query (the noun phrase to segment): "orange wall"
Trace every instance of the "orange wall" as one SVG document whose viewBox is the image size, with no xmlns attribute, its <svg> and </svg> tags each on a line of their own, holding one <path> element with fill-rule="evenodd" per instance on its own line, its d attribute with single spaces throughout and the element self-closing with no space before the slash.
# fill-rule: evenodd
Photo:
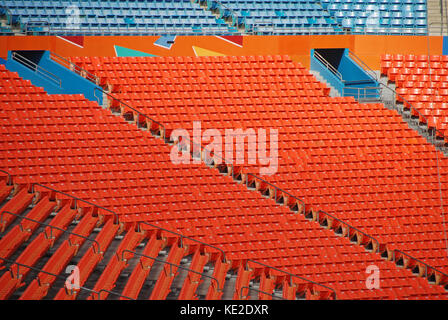
<svg viewBox="0 0 448 320">
<path fill-rule="evenodd" d="M 94 36 L 84 37 L 83 47 L 76 46 L 58 37 L 51 36 L 45 37 L 28 36 L 24 37 L 0 37 L 0 57 L 6 58 L 8 50 L 50 50 L 62 56 L 116 56 L 114 45 L 128 48 L 160 56 L 195 56 L 193 46 L 227 55 L 260 55 L 289 54 L 294 60 L 302 62 L 305 66 L 309 66 L 309 53 L 312 48 L 349 48 L 369 65 L 372 69 L 379 70 L 380 55 L 384 53 L 402 53 L 427 54 L 429 45 L 431 54 L 442 54 L 443 37 L 409 36 L 386 36 L 340 35 L 334 36 L 321 35 L 317 36 L 242 36 L 243 46 L 238 46 L 215 36 L 178 36 L 170 49 L 162 48 L 153 44 L 159 36 L 106 36 L 100 37 Z"/>
<path fill-rule="evenodd" d="M 419 54 L 442 55 L 443 49 L 443 37 L 437 36 L 428 37 L 424 36 L 356 36 L 355 46 L 352 51 L 374 70 L 379 70 L 380 58 L 380 54 L 387 53 L 395 54 L 399 53 L 404 54 Z"/>
</svg>

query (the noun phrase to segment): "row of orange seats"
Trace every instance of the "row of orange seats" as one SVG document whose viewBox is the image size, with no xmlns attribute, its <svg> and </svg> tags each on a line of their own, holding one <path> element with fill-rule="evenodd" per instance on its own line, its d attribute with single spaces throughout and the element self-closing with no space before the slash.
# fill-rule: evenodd
<svg viewBox="0 0 448 320">
<path fill-rule="evenodd" d="M 414 62 L 412 61 L 419 62 L 448 62 L 448 57 L 445 55 L 419 55 L 409 54 L 405 55 L 401 54 L 384 54 L 382 55 L 381 56 L 381 60 L 384 61 L 399 61 Z"/>
<path fill-rule="evenodd" d="M 407 68 L 388 68 L 385 74 L 386 74 L 391 81 L 394 81 L 400 76 L 407 80 L 407 76 L 417 76 L 418 81 L 422 81 L 426 78 L 430 78 L 433 75 L 439 77 L 440 81 L 444 81 L 448 75 L 448 69 L 421 69 L 417 68 L 413 69 Z"/>
<path fill-rule="evenodd" d="M 196 62 L 211 63 L 220 63 L 218 64 L 234 62 L 274 62 L 291 61 L 290 57 L 286 55 L 256 55 L 252 56 L 201 56 L 197 57 L 185 56 L 171 57 L 173 56 L 147 57 L 96 57 L 98 56 L 90 57 L 70 57 L 69 59 L 74 63 L 78 65 L 85 63 L 105 64 L 110 63 L 156 63 L 160 64 L 175 63 L 192 63 Z"/>
</svg>

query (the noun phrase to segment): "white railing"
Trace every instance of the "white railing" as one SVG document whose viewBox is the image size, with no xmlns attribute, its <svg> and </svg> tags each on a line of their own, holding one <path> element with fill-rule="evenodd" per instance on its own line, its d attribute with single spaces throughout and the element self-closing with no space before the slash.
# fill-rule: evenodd
<svg viewBox="0 0 448 320">
<path fill-rule="evenodd" d="M 344 87 L 343 90 L 343 96 L 353 96 L 356 100 L 360 102 L 367 101 L 381 101 L 382 91 L 382 87 Z"/>
<path fill-rule="evenodd" d="M 248 26 L 253 27 L 247 32 L 251 34 L 276 35 L 286 34 L 291 35 L 291 34 L 300 35 L 347 35 L 349 34 L 366 35 L 427 35 L 427 28 L 423 27 L 415 27 L 411 28 L 407 27 L 364 27 L 350 27 L 332 26 L 330 25 L 326 27 L 305 26 L 295 27 L 286 27 L 277 25 L 274 21 L 261 21 Z"/>
<path fill-rule="evenodd" d="M 353 52 L 349 50 L 349 57 L 357 63 L 364 71 L 367 74 L 374 80 L 377 81 L 379 80 L 378 77 L 377 73 L 374 71 L 362 60 Z"/>
<path fill-rule="evenodd" d="M 59 88 L 62 88 L 62 82 L 60 78 L 32 61 L 24 57 L 16 52 L 12 52 L 12 59 L 27 67 L 40 75 L 53 82 L 57 84 Z"/>
<path fill-rule="evenodd" d="M 54 61 L 72 71 L 86 79 L 98 85 L 99 83 L 99 78 L 91 73 L 75 64 L 61 56 L 56 54 L 52 52 L 50 52 L 50 58 Z"/>
</svg>

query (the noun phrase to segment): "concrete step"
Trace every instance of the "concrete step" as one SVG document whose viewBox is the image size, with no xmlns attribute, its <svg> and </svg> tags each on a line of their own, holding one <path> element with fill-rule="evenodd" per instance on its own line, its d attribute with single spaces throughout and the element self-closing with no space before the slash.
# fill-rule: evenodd
<svg viewBox="0 0 448 320">
<path fill-rule="evenodd" d="M 319 72 L 311 70 L 310 69 L 310 73 L 314 75 L 319 82 L 325 83 L 326 86 L 330 88 L 330 97 L 339 97 L 341 96 L 339 92 L 324 79 Z"/>
<path fill-rule="evenodd" d="M 448 7 L 448 1 L 442 0 L 443 10 L 443 14 L 441 11 L 441 7 L 440 0 L 427 0 L 427 11 L 428 23 L 429 35 L 436 36 L 444 35 L 448 35 L 448 15 L 447 11 Z"/>
</svg>

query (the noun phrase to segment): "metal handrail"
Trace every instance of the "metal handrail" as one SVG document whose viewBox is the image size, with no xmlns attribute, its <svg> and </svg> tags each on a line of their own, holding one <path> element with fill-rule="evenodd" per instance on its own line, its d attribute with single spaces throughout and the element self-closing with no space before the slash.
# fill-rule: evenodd
<svg viewBox="0 0 448 320">
<path fill-rule="evenodd" d="M 122 260 L 124 260 L 124 253 L 128 253 L 136 255 L 142 257 L 147 258 L 160 263 L 169 265 L 170 267 L 170 274 L 172 274 L 172 269 L 173 267 L 182 269 L 205 277 L 215 281 L 217 285 L 217 291 L 219 292 L 223 290 L 223 287 L 220 286 L 219 280 L 214 277 L 191 269 L 180 265 L 177 265 L 173 263 L 160 259 L 156 257 L 153 257 L 127 249 L 122 251 Z"/>
<path fill-rule="evenodd" d="M 8 177 L 7 185 L 12 185 L 12 177 L 10 173 L 6 171 L 0 169 L 0 172 L 5 173 Z"/>
<path fill-rule="evenodd" d="M 354 94 L 354 96 L 358 101 L 364 99 L 366 100 L 370 98 L 370 99 L 374 98 L 374 100 L 378 100 L 379 101 L 381 100 L 381 96 L 382 88 L 380 87 L 344 87 L 343 90 L 343 96 Z M 354 93 L 350 93 L 350 91 L 354 91 Z M 363 94 L 360 93 L 363 92 Z"/>
<path fill-rule="evenodd" d="M 322 27 L 309 26 L 295 27 L 281 27 L 275 24 L 274 21 L 261 21 L 255 23 L 251 25 L 252 27 L 252 34 L 257 34 L 257 32 L 265 32 L 265 33 L 269 32 L 269 29 L 265 30 L 258 30 L 262 26 L 271 26 L 270 35 L 289 34 L 288 35 L 294 34 L 295 35 L 326 35 L 330 34 L 333 35 L 348 34 L 342 30 L 335 30 L 334 26 Z"/>
<path fill-rule="evenodd" d="M 272 30 L 262 30 L 259 32 L 268 32 L 272 35 L 281 34 L 310 35 L 322 35 L 335 34 L 340 35 L 344 34 L 375 35 L 421 35 L 423 36 L 428 34 L 424 27 L 416 27 L 412 28 L 406 27 L 392 28 L 394 27 L 386 28 L 377 27 L 373 28 L 369 27 L 369 31 L 366 31 L 366 28 L 362 27 L 352 27 L 334 26 L 330 25 L 327 27 L 306 26 L 294 27 L 281 27 L 272 22 L 267 22 L 261 21 L 250 25 L 253 31 L 257 29 L 259 26 L 268 25 L 272 26 Z M 422 30 L 426 33 L 417 32 Z"/>
<path fill-rule="evenodd" d="M 359 80 L 344 80 L 343 82 L 347 85 L 353 85 L 365 83 L 369 83 L 376 82 L 375 80 L 371 79 L 363 79 Z"/>
<path fill-rule="evenodd" d="M 60 279 L 66 280 L 66 277 L 59 275 L 40 269 L 11 260 L 0 257 L 0 259 L 12 265 L 17 265 L 17 279 L 19 279 L 20 275 L 20 267 L 26 268 L 37 272 L 42 273 L 53 276 Z M 98 294 L 98 297 L 100 297 L 100 293 L 103 292 L 108 292 L 114 295 L 115 295 L 131 300 L 136 300 L 122 295 L 118 293 L 106 290 L 105 289 L 98 291 L 81 286 L 79 286 L 79 289 L 87 291 L 93 293 Z M 7 268 L 10 272 L 12 278 L 16 278 L 12 271 L 11 266 Z M 38 281 L 39 286 L 41 286 L 41 282 L 40 280 L 39 273 L 36 277 L 37 283 Z M 68 289 L 64 284 L 64 288 L 68 294 Z"/>
<path fill-rule="evenodd" d="M 46 77 L 56 83 L 57 83 L 60 88 L 62 88 L 62 80 L 57 76 L 35 63 L 19 54 L 15 51 L 13 52 L 12 53 L 12 59 L 24 65 L 29 68 L 35 72 L 40 74 Z"/>
<path fill-rule="evenodd" d="M 304 201 L 288 192 L 265 180 L 251 173 L 247 173 L 247 176 L 251 176 L 255 179 L 257 179 L 266 184 L 274 188 L 274 198 L 277 204 L 277 198 L 278 192 L 281 192 L 298 201 L 301 203 L 303 210 L 305 210 L 305 206 L 306 206 Z M 249 179 L 246 179 L 246 186 L 249 187 Z M 284 204 L 287 205 L 287 203 Z"/>
<path fill-rule="evenodd" d="M 112 99 L 117 102 L 118 102 L 119 106 L 119 107 L 123 106 L 133 111 L 138 114 L 139 117 L 136 120 L 137 127 L 141 129 L 139 120 L 140 116 L 144 118 L 148 119 L 152 122 L 157 124 L 162 130 L 160 130 L 164 132 L 162 136 L 162 132 L 160 133 L 161 137 L 165 140 L 166 138 L 165 133 L 166 135 L 166 130 L 164 125 L 163 125 L 159 122 L 151 118 L 145 114 L 130 106 L 124 102 L 116 98 L 109 93 L 105 91 L 102 89 L 95 87 L 94 90 L 94 95 L 100 105 L 100 101 L 97 95 L 96 96 L 96 91 L 100 91 L 103 94 L 105 94 Z"/>
<path fill-rule="evenodd" d="M 274 28 L 275 30 L 275 26 L 273 21 L 261 21 L 254 24 L 252 26 L 252 34 L 256 35 L 258 31 L 259 32 L 268 32 L 267 30 L 263 30 L 259 31 L 259 27 L 266 26 L 271 27 L 271 36 L 273 33 Z"/>
<path fill-rule="evenodd" d="M 82 76 L 83 73 L 86 74 L 86 79 L 97 84 L 99 83 L 99 78 L 95 75 L 94 75 L 83 68 L 79 66 L 59 55 L 55 53 L 51 52 L 50 53 L 50 58 L 62 65 Z"/>
<path fill-rule="evenodd" d="M 137 222 L 139 232 L 141 230 L 140 225 L 141 224 L 147 225 L 151 227 L 157 228 L 157 229 L 171 233 L 180 237 L 180 246 L 183 247 L 183 239 L 187 239 L 198 243 L 204 245 L 208 246 L 221 252 L 223 260 L 221 261 L 224 263 L 227 261 L 225 253 L 222 249 L 217 247 L 201 241 L 181 234 L 177 232 L 160 227 L 146 222 Z"/>
<path fill-rule="evenodd" d="M 335 220 L 348 227 L 347 231 L 347 235 L 350 239 L 350 229 L 352 229 L 360 233 L 369 238 L 377 243 L 377 248 L 376 252 L 379 253 L 380 249 L 380 245 L 379 241 L 375 238 L 353 226 L 346 222 L 324 211 L 320 210 L 317 213 L 317 221 L 320 225 L 320 220 L 321 214 L 327 215 Z"/>
<path fill-rule="evenodd" d="M 401 35 L 405 36 L 416 35 L 424 36 L 427 35 L 427 30 L 423 27 L 394 27 L 390 26 L 386 27 L 357 26 L 353 27 L 348 27 L 351 34 L 360 35 Z M 425 33 L 417 32 L 423 30 L 425 31 Z"/>
<path fill-rule="evenodd" d="M 323 58 L 315 49 L 313 54 L 316 59 L 320 62 L 329 70 L 335 75 L 337 76 L 342 83 L 345 83 L 345 81 L 343 78 L 342 74 L 334 67 L 324 58 Z"/>
<path fill-rule="evenodd" d="M 109 294 L 114 295 L 118 297 L 124 298 L 128 300 L 133 300 L 135 301 L 136 299 L 126 296 L 123 295 L 113 291 L 105 289 L 102 289 L 98 291 L 91 290 L 92 294 L 97 294 L 98 296 L 97 300 L 98 299 L 99 301 L 101 297 L 101 293 L 106 292 Z"/>
<path fill-rule="evenodd" d="M 240 290 L 240 300 L 242 300 L 244 295 L 243 294 L 243 289 L 249 290 L 248 291 L 246 296 L 245 294 L 245 298 L 248 298 L 251 291 L 256 291 L 256 292 L 264 294 L 272 297 L 273 298 L 283 300 L 288 300 L 282 297 L 276 296 L 274 294 L 265 292 L 261 290 L 247 286 L 242 286 Z"/>
<path fill-rule="evenodd" d="M 371 78 L 377 82 L 379 80 L 376 73 L 360 58 L 353 52 L 350 49 L 348 52 L 350 57 L 358 63 Z"/>
<path fill-rule="evenodd" d="M 55 229 L 74 236 L 79 237 L 92 242 L 96 244 L 97 248 L 96 252 L 95 253 L 95 248 L 93 248 L 95 254 L 96 253 L 100 253 L 101 251 L 100 245 L 98 241 L 95 239 L 89 239 L 89 238 L 79 234 L 54 226 L 51 225 L 43 222 L 32 219 L 28 217 L 17 214 L 7 211 L 2 211 L 0 218 L 0 225 L 2 225 L 4 221 L 3 220 L 4 213 L 6 213 L 17 217 L 20 219 L 19 224 L 21 230 L 23 233 L 23 227 L 21 223 L 23 219 L 34 222 L 39 224 L 50 228 L 50 238 L 53 238 L 53 229 Z M 45 230 L 44 229 L 44 233 L 47 239 L 48 239 L 47 231 Z M 70 245 L 72 244 L 70 239 L 68 239 L 68 241 Z"/>
<path fill-rule="evenodd" d="M 439 27 L 440 25 L 440 35 L 443 36 L 445 30 L 448 30 L 448 21 L 446 22 L 433 22 L 428 24 L 428 36 L 430 36 L 430 32 L 429 30 L 431 26 L 434 26 Z"/>
<path fill-rule="evenodd" d="M 43 188 L 63 195 L 71 198 L 75 200 L 74 203 L 75 208 L 78 201 L 85 203 L 94 207 L 108 212 L 114 215 L 114 224 L 118 224 L 120 223 L 118 214 L 111 210 L 82 199 L 72 195 L 66 193 L 47 186 L 42 185 L 38 183 L 33 183 L 31 186 L 31 192 L 34 193 L 35 191 L 35 187 L 38 186 Z M 50 198 L 51 200 L 51 195 Z"/>
<path fill-rule="evenodd" d="M 129 35 L 196 35 L 199 33 L 194 30 L 192 26 L 176 27 L 171 27 L 164 25 L 161 27 L 153 28 L 145 27 L 147 28 L 129 27 L 119 27 L 121 26 L 114 27 L 109 25 L 104 27 L 96 27 L 92 28 L 91 26 L 85 27 L 79 26 L 79 28 L 73 28 L 55 27 L 47 20 L 43 20 L 39 21 L 30 21 L 26 23 L 26 27 L 30 23 L 44 23 L 48 25 L 48 31 L 35 31 L 36 33 L 44 35 L 50 35 L 54 34 L 63 35 L 70 35 L 74 34 L 85 35 L 91 34 L 98 35 L 120 35 L 124 34 Z M 230 33 L 227 27 L 214 26 L 212 27 L 205 27 L 208 32 L 202 32 L 203 29 L 201 25 L 201 32 L 198 34 L 222 34 L 223 32 Z M 238 16 L 234 11 L 229 8 L 233 15 Z"/>
<path fill-rule="evenodd" d="M 333 292 L 335 301 L 337 299 L 337 295 L 336 290 L 332 288 L 309 279 L 303 278 L 305 277 L 298 276 L 286 271 L 270 266 L 267 265 L 250 259 L 246 260 L 246 269 L 248 269 L 248 264 L 249 262 L 263 266 L 263 267 L 271 269 L 276 271 L 282 273 L 286 274 L 290 276 L 289 281 L 290 279 L 290 286 L 294 285 L 293 284 L 292 277 L 297 278 L 302 280 L 324 288 Z"/>
<path fill-rule="evenodd" d="M 220 27 L 214 28 L 206 27 L 202 27 L 196 31 L 193 29 L 189 30 L 184 28 L 182 29 L 176 29 L 160 31 L 158 28 L 153 30 L 147 29 L 133 29 L 135 30 L 120 28 L 112 29 L 108 28 L 94 29 L 90 28 L 86 29 L 77 29 L 55 28 L 51 28 L 49 32 L 39 31 L 33 31 L 36 33 L 43 35 L 60 35 L 65 36 L 78 35 L 89 36 L 87 35 L 116 36 L 122 35 L 131 36 L 149 36 L 172 35 L 181 35 L 185 36 L 190 35 L 221 35 L 225 34 L 238 35 L 240 32 L 231 32 L 226 28 Z"/>
<path fill-rule="evenodd" d="M 25 27 L 25 34 L 28 35 L 29 25 L 36 24 L 36 26 L 43 25 L 45 26 L 46 25 L 49 31 L 51 28 L 51 23 L 45 20 L 40 20 L 42 21 L 30 21 L 26 22 Z M 31 30 L 30 32 L 42 33 L 44 31 L 34 30 L 36 31 Z"/>
<path fill-rule="evenodd" d="M 100 91 L 103 95 L 104 93 L 105 95 L 106 91 L 95 88 L 94 87 L 94 92 L 93 94 L 96 100 L 101 107 L 101 98 L 96 95 L 96 91 Z"/>
<path fill-rule="evenodd" d="M 229 34 L 236 35 L 242 34 L 238 31 L 231 32 L 227 27 L 202 27 L 197 31 L 191 27 L 186 28 L 182 27 L 171 28 L 164 26 L 161 28 L 137 28 L 109 27 L 94 28 L 90 27 L 72 29 L 55 27 L 51 26 L 47 31 L 34 31 L 34 33 L 42 35 L 100 35 L 104 36 L 113 35 L 145 36 L 156 35 L 217 35 Z M 271 31 L 266 31 L 262 30 L 258 32 L 268 32 L 272 35 L 279 34 L 311 35 L 346 34 L 363 34 L 370 35 L 374 34 L 383 35 L 427 35 L 427 30 L 424 34 L 416 31 L 425 29 L 423 28 L 382 28 L 379 32 L 375 32 L 381 28 L 366 32 L 364 28 L 350 28 L 351 31 L 345 30 L 335 30 L 333 26 L 325 27 L 306 26 L 300 27 L 280 27 L 273 24 Z M 262 25 L 267 25 L 267 23 L 262 22 L 250 25 L 252 30 L 244 34 L 253 34 Z M 238 22 L 239 17 L 237 14 L 233 14 Z M 48 21 L 41 21 L 42 23 Z"/>
<path fill-rule="evenodd" d="M 428 278 L 428 268 L 432 270 L 437 273 L 439 273 L 446 277 L 447 281 L 448 279 L 448 274 L 445 273 L 433 267 L 419 259 L 412 256 L 400 250 L 396 249 L 394 249 L 393 252 L 393 260 L 396 264 L 397 260 L 396 259 L 397 253 L 396 255 L 397 252 L 425 266 L 425 278 Z"/>
</svg>

